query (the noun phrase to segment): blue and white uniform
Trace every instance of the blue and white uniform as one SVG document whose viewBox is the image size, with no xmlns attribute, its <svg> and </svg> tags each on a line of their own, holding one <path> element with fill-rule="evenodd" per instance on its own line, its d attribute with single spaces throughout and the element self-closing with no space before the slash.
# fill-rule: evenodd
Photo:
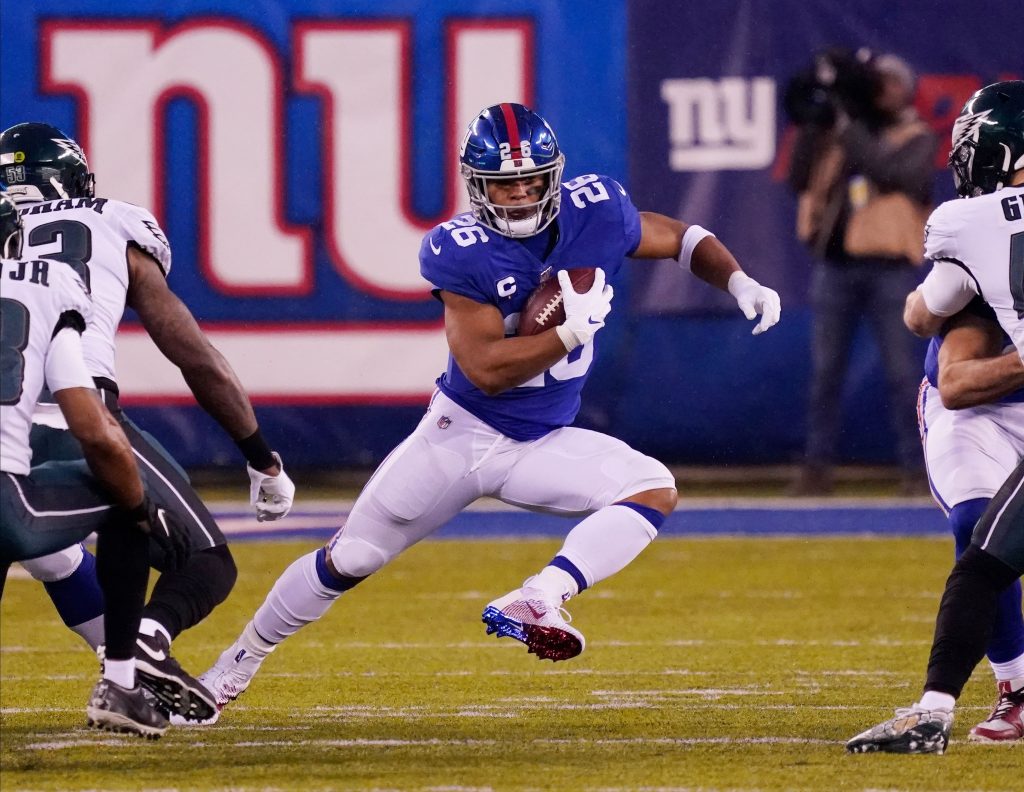
<svg viewBox="0 0 1024 792">
<path fill-rule="evenodd" d="M 596 354 L 594 342 L 583 345 L 531 381 L 491 397 L 471 383 L 451 357 L 423 421 L 381 464 L 355 503 L 347 522 L 329 546 L 332 562 L 343 575 L 358 579 L 373 572 L 411 545 L 432 533 L 478 498 L 488 496 L 529 509 L 567 515 L 587 515 L 642 491 L 675 487 L 674 478 L 664 465 L 608 435 L 570 426 L 580 407 L 580 394 Z M 549 231 L 517 241 L 479 224 L 473 214 L 460 215 L 434 228 L 423 240 L 420 255 L 421 274 L 438 290 L 457 294 L 496 308 L 504 318 L 506 334 L 515 335 L 519 313 L 536 286 L 562 268 L 601 267 L 612 282 L 626 257 L 637 249 L 641 236 L 639 215 L 624 189 L 611 178 L 587 175 L 562 184 L 561 210 L 555 219 L 557 241 L 548 253 Z M 637 516 L 653 538 L 656 530 Z"/>
<path fill-rule="evenodd" d="M 990 499 L 1021 460 L 1024 449 L 1024 387 L 992 402 L 958 410 L 949 410 L 943 406 L 939 390 L 939 353 L 944 339 L 940 336 L 931 338 L 925 357 L 924 375 L 919 394 L 918 412 L 927 469 L 934 496 L 947 515 L 958 504 L 978 498 Z M 977 298 L 965 309 L 996 322 L 996 317 L 991 308 Z M 1013 348 L 1010 337 L 1003 331 L 1004 351 Z"/>
<path fill-rule="evenodd" d="M 464 214 L 435 227 L 424 239 L 420 253 L 421 275 L 438 290 L 448 291 L 497 308 L 503 316 L 507 335 L 515 335 L 519 313 L 536 287 L 562 269 L 602 267 L 609 283 L 613 283 L 625 257 L 635 250 L 640 240 L 640 215 L 621 186 L 609 177 L 586 175 L 562 185 L 562 208 L 557 219 L 558 239 L 547 258 L 542 258 L 549 234 L 544 233 L 525 241 L 512 240 L 480 225 L 472 214 Z M 581 392 L 597 350 L 593 342 L 573 350 L 566 359 L 521 386 L 495 396 L 486 395 L 470 382 L 450 354 L 447 371 L 437 380 L 439 390 L 456 403 L 507 436 L 522 441 L 536 439 L 561 426 L 571 425 L 579 409 Z"/>
</svg>

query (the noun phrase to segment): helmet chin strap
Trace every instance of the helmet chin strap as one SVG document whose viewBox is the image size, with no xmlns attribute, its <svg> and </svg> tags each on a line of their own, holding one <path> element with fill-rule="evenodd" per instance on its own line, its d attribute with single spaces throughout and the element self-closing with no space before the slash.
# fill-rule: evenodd
<svg viewBox="0 0 1024 792">
<path fill-rule="evenodd" d="M 54 188 L 58 194 L 62 199 L 68 199 L 69 197 L 63 187 L 61 183 L 55 176 L 51 176 L 49 180 L 50 183 Z"/>
</svg>

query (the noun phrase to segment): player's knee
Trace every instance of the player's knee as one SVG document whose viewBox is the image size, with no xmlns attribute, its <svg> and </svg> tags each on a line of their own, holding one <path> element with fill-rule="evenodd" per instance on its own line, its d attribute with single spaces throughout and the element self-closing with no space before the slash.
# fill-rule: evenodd
<svg viewBox="0 0 1024 792">
<path fill-rule="evenodd" d="M 970 546 L 973 533 L 978 521 L 981 517 L 989 503 L 989 499 L 979 498 L 962 502 L 954 506 L 949 512 L 948 521 L 955 538 L 957 558 Z"/>
<path fill-rule="evenodd" d="M 1011 566 L 1000 558 L 982 549 L 977 545 L 971 544 L 958 560 L 947 582 L 947 594 L 950 589 L 972 584 L 976 586 L 997 592 L 1002 592 L 1021 576 L 1021 570 Z"/>
<path fill-rule="evenodd" d="M 384 549 L 361 538 L 343 537 L 329 547 L 329 555 L 333 569 L 343 576 L 354 578 L 363 578 L 379 570 L 390 560 L 391 556 Z"/>
<path fill-rule="evenodd" d="M 675 487 L 662 487 L 642 491 L 629 496 L 625 500 L 655 510 L 666 516 L 673 512 L 678 502 L 678 494 Z"/>
<path fill-rule="evenodd" d="M 230 551 L 226 544 L 205 548 L 192 554 L 183 568 L 175 571 L 174 577 L 183 581 L 194 581 L 185 585 L 191 586 L 196 595 L 205 597 L 206 605 L 210 610 L 226 600 L 237 580 L 237 567 Z"/>
<path fill-rule="evenodd" d="M 65 549 L 49 555 L 21 562 L 22 566 L 35 580 L 45 583 L 50 583 L 60 581 L 69 577 L 78 569 L 84 557 L 84 549 L 79 543 Z"/>
<path fill-rule="evenodd" d="M 221 583 L 221 587 L 225 589 L 229 594 L 237 579 L 238 573 L 237 566 L 229 549 L 225 543 L 214 547 L 204 552 L 209 554 L 211 558 L 215 559 L 216 573 Z"/>
</svg>

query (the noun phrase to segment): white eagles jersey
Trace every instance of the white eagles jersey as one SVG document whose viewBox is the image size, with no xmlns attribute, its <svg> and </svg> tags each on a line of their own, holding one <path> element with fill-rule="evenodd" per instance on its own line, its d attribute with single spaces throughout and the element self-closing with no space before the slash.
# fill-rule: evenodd
<svg viewBox="0 0 1024 792">
<path fill-rule="evenodd" d="M 24 258 L 48 258 L 68 263 L 77 271 L 91 292 L 94 306 L 93 318 L 83 336 L 83 349 L 87 365 L 94 377 L 104 377 L 116 382 L 115 359 L 115 334 L 124 311 L 129 283 L 127 255 L 128 246 L 136 246 L 154 258 L 167 276 L 171 266 L 171 254 L 168 241 L 152 214 L 145 209 L 132 204 L 106 198 L 76 198 L 34 203 L 18 203 L 24 225 Z"/>
<path fill-rule="evenodd" d="M 91 378 L 82 363 L 58 371 L 51 353 L 58 330 L 69 327 L 81 332 L 91 317 L 92 305 L 84 283 L 73 270 L 55 261 L 0 259 L 0 402 L 0 468 L 5 472 L 26 475 L 30 472 L 31 454 L 29 439 L 33 411 L 49 374 L 49 386 L 55 390 L 71 387 L 94 387 Z"/>
<path fill-rule="evenodd" d="M 977 197 L 956 199 L 942 204 L 930 216 L 925 232 L 925 254 L 930 260 L 958 266 L 967 272 L 973 282 L 973 288 L 994 311 L 1000 324 L 1014 344 L 1020 355 L 1024 358 L 1024 185 L 1003 188 L 995 192 Z"/>
</svg>

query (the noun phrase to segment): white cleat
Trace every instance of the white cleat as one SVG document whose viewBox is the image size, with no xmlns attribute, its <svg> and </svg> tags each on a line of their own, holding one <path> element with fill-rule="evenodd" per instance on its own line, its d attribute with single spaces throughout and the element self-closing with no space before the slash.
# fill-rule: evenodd
<svg viewBox="0 0 1024 792">
<path fill-rule="evenodd" d="M 269 652 L 273 650 L 273 644 L 262 656 L 254 653 L 251 645 L 250 630 L 258 641 L 267 646 L 255 633 L 250 622 L 237 640 L 223 652 L 213 666 L 197 678 L 214 695 L 216 710 L 212 717 L 200 721 L 196 720 L 189 721 L 172 715 L 171 724 L 178 726 L 207 726 L 216 723 L 222 710 L 246 690 Z"/>
<path fill-rule="evenodd" d="M 547 601 L 540 592 L 523 587 L 489 603 L 482 613 L 482 620 L 487 626 L 487 633 L 503 637 L 511 637 L 525 644 L 529 652 L 537 655 L 539 659 L 557 661 L 570 659 L 580 654 L 585 646 L 584 636 L 569 624 L 570 616 L 561 605 Z"/>
</svg>

